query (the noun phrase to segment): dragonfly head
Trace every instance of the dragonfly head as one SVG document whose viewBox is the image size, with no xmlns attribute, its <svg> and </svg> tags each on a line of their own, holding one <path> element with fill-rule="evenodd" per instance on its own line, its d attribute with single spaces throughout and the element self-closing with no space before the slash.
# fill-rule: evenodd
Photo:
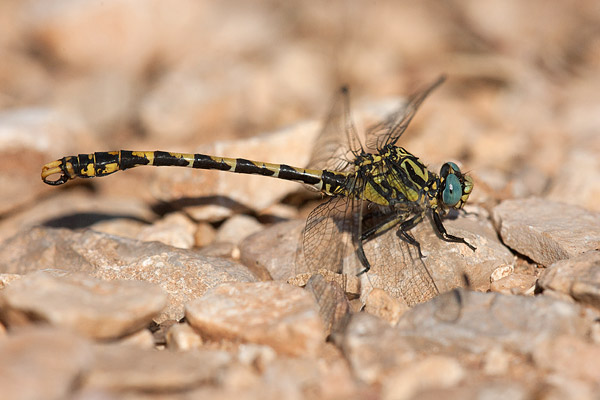
<svg viewBox="0 0 600 400">
<path fill-rule="evenodd" d="M 474 183 L 471 177 L 466 175 L 462 174 L 458 166 L 452 162 L 447 162 L 441 167 L 440 174 L 440 180 L 441 184 L 440 189 L 439 199 L 445 207 L 460 209 L 464 206 L 473 188 Z"/>
</svg>

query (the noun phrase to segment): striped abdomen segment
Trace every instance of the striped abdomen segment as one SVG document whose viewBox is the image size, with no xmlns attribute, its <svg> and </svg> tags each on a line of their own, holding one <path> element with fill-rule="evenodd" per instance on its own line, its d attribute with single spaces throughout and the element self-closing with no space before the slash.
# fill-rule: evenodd
<svg viewBox="0 0 600 400">
<path fill-rule="evenodd" d="M 345 187 L 346 177 L 345 173 L 324 170 L 316 170 L 293 167 L 283 164 L 275 164 L 260 162 L 239 158 L 228 158 L 199 154 L 178 153 L 159 151 L 135 151 L 119 150 L 121 151 L 99 152 L 74 156 L 68 156 L 45 165 L 42 170 L 42 178 L 45 183 L 57 186 L 77 177 L 85 178 L 108 175 L 118 171 L 127 169 L 142 165 L 187 167 L 198 169 L 209 169 L 227 171 L 246 174 L 254 174 L 302 182 L 312 186 L 326 193 L 333 194 L 339 194 Z M 61 174 L 60 178 L 53 180 L 47 179 L 53 174 Z"/>
</svg>

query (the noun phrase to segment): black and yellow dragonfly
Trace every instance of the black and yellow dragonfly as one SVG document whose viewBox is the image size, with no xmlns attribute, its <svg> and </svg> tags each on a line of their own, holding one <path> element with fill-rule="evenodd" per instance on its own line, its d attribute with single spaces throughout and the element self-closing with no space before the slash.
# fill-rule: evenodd
<svg viewBox="0 0 600 400">
<path fill-rule="evenodd" d="M 418 255 L 413 262 L 404 263 L 397 275 L 400 294 L 410 306 L 428 299 L 439 293 L 435 283 L 421 260 L 422 256 L 420 244 L 409 231 L 427 217 L 431 217 L 439 237 L 446 241 L 461 243 L 475 250 L 473 246 L 460 237 L 448 234 L 441 220 L 449 209 L 461 209 L 466 203 L 473 188 L 473 181 L 452 162 L 443 163 L 439 174 L 432 172 L 415 156 L 396 144 L 426 97 L 445 80 L 442 76 L 427 88 L 411 96 L 406 103 L 379 124 L 366 131 L 366 148 L 361 142 L 350 116 L 348 90 L 343 88 L 317 140 L 309 169 L 237 158 L 216 157 L 211 155 L 178 153 L 161 151 L 135 151 L 121 150 L 69 156 L 43 165 L 41 177 L 44 182 L 51 185 L 59 185 L 78 177 L 84 178 L 99 177 L 142 165 L 183 167 L 226 171 L 247 174 L 254 174 L 301 182 L 330 197 L 310 213 L 303 234 L 304 261 L 308 270 L 314 272 L 324 268 L 340 273 L 349 255 L 361 262 L 354 272 L 362 275 L 370 270 L 375 258 L 377 264 L 393 265 L 396 259 L 407 255 L 393 253 L 416 251 Z M 370 256 L 365 253 L 365 243 L 394 229 L 396 234 L 395 240 L 409 245 L 380 249 Z"/>
</svg>

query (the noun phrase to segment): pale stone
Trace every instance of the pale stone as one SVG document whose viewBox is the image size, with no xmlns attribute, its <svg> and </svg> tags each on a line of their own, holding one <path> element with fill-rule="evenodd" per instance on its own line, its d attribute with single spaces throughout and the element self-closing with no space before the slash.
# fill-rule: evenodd
<svg viewBox="0 0 600 400">
<path fill-rule="evenodd" d="M 505 294 L 526 294 L 533 295 L 535 287 L 537 281 L 537 277 L 533 275 L 514 273 L 491 283 L 490 289 L 491 291 Z"/>
<path fill-rule="evenodd" d="M 204 247 L 214 242 L 216 235 L 216 231 L 214 227 L 210 224 L 206 222 L 201 222 L 197 224 L 197 229 L 194 235 L 195 242 L 195 246 L 200 247 Z"/>
<path fill-rule="evenodd" d="M 323 323 L 318 314 L 318 309 L 312 296 L 304 290 L 284 283 L 272 282 L 259 282 L 257 283 L 237 283 L 223 284 L 209 291 L 202 297 L 186 305 L 186 319 L 205 339 L 218 340 L 228 340 L 269 345 L 282 354 L 314 356 L 324 342 L 325 337 Z"/>
<path fill-rule="evenodd" d="M 591 322 L 581 314 L 579 308 L 575 305 L 544 296 L 540 297 L 512 296 L 493 293 L 479 293 L 459 289 L 442 295 L 430 302 L 418 306 L 407 312 L 395 327 L 405 338 L 413 338 L 421 343 L 466 351 L 479 355 L 491 347 L 499 345 L 508 350 L 525 355 L 530 354 L 537 344 L 551 337 L 565 334 L 579 336 L 585 336 L 590 328 Z"/>
<path fill-rule="evenodd" d="M 207 350 L 184 352 L 179 352 L 144 350 L 132 346 L 106 345 L 95 347 L 95 361 L 85 380 L 85 388 L 92 389 L 109 390 L 116 393 L 170 391 L 183 391 L 192 389 L 203 383 L 215 380 L 222 371 L 233 359 L 227 352 Z"/>
<path fill-rule="evenodd" d="M 522 254 L 547 267 L 557 261 L 575 256 L 590 250 L 596 249 L 600 244 L 600 213 L 591 212 L 577 206 L 554 202 L 538 198 L 532 198 L 523 200 L 506 200 L 494 209 L 494 219 L 505 244 Z"/>
<path fill-rule="evenodd" d="M 84 339 L 69 331 L 47 328 L 27 329 L 16 331 L 0 340 L 0 397 L 7 399 L 63 399 L 72 397 L 75 388 L 80 384 L 80 380 L 93 363 L 94 357 L 91 345 Z"/>
<path fill-rule="evenodd" d="M 201 296 L 207 289 L 228 281 L 255 281 L 256 277 L 245 267 L 232 261 L 210 257 L 204 257 L 194 250 L 179 249 L 156 242 L 142 242 L 116 236 L 112 236 L 92 231 L 74 232 L 69 230 L 45 228 L 39 227 L 23 233 L 14 237 L 0 245 L 0 272 L 17 273 L 22 274 L 43 269 L 58 269 L 76 272 L 83 272 L 104 280 L 138 280 L 156 284 L 167 293 L 168 303 L 162 313 L 154 319 L 159 323 L 169 319 L 180 320 L 183 316 L 183 307 L 187 301 Z"/>
<path fill-rule="evenodd" d="M 566 260 L 559 261 L 553 264 L 544 271 L 540 277 L 539 284 L 545 293 L 560 293 L 582 303 L 590 305 L 600 310 L 600 251 L 594 250 Z"/>
<path fill-rule="evenodd" d="M 177 351 L 185 351 L 200 348 L 203 343 L 202 339 L 193 329 L 188 323 L 179 323 L 171 326 L 166 333 L 166 344 L 169 349 Z"/>
<path fill-rule="evenodd" d="M 344 336 L 336 337 L 336 342 L 341 348 L 351 367 L 354 374 L 360 379 L 368 384 L 381 383 L 385 377 L 400 367 L 408 365 L 415 360 L 416 354 L 409 342 L 396 332 L 388 322 L 367 313 L 353 314 Z"/>
<path fill-rule="evenodd" d="M 451 358 L 442 356 L 432 356 L 413 364 L 402 370 L 394 373 L 385 379 L 382 390 L 382 399 L 408 399 L 415 398 L 420 392 L 435 389 L 445 389 L 459 384 L 466 376 L 466 372 L 459 362 Z"/>
<path fill-rule="evenodd" d="M 103 281 L 81 274 L 71 274 L 56 270 L 52 272 L 42 271 L 26 275 L 21 279 L 12 283 L 9 287 L 0 292 L 0 302 L 6 319 L 12 327 L 26 323 L 43 321 L 58 327 L 71 329 L 87 337 L 95 339 L 113 339 L 129 334 L 147 325 L 162 309 L 166 304 L 166 294 L 157 286 L 145 282 L 126 280 Z"/>
<path fill-rule="evenodd" d="M 157 241 L 177 248 L 188 249 L 193 248 L 195 241 L 194 237 L 196 230 L 196 224 L 182 213 L 173 213 L 149 226 L 142 228 L 135 239 L 143 241 Z"/>
<path fill-rule="evenodd" d="M 404 313 L 409 309 L 408 305 L 400 300 L 391 296 L 383 290 L 375 287 L 369 294 L 366 300 L 364 311 L 381 318 L 392 324 L 396 324 Z"/>
<path fill-rule="evenodd" d="M 600 382 L 600 368 L 598 362 L 600 355 L 600 345 L 585 341 L 583 338 L 570 335 L 559 335 L 537 344 L 533 352 L 533 358 L 535 363 L 540 367 L 559 373 L 563 375 L 596 383 Z"/>
<path fill-rule="evenodd" d="M 247 237 L 263 229 L 262 225 L 254 218 L 246 215 L 235 215 L 225 221 L 219 228 L 216 235 L 215 240 L 219 242 L 228 242 L 238 244 Z"/>
</svg>

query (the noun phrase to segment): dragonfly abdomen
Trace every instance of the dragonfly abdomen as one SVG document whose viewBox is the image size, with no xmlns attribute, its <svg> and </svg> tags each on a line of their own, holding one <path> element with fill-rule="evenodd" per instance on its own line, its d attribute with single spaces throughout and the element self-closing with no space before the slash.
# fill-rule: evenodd
<svg viewBox="0 0 600 400">
<path fill-rule="evenodd" d="M 347 173 L 332 171 L 307 169 L 294 167 L 284 164 L 276 164 L 254 161 L 241 158 L 232 158 L 220 157 L 202 154 L 180 153 L 160 151 L 140 151 L 118 150 L 120 151 L 98 152 L 73 156 L 68 156 L 45 165 L 42 170 L 42 178 L 45 183 L 53 185 L 59 185 L 77 177 L 88 178 L 105 176 L 118 171 L 144 165 L 161 166 L 175 166 L 202 169 L 228 171 L 238 173 L 259 175 L 301 182 L 312 186 L 328 194 L 338 194 L 345 186 Z M 62 174 L 57 180 L 48 179 L 54 174 Z"/>
</svg>

